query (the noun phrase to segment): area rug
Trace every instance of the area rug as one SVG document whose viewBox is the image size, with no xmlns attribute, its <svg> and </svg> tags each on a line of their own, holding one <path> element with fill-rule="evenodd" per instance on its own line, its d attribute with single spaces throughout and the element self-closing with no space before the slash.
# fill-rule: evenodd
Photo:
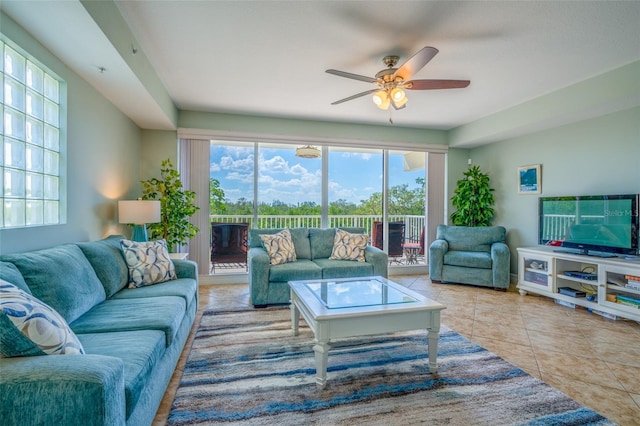
<svg viewBox="0 0 640 426">
<path fill-rule="evenodd" d="M 225 424 L 262 425 L 415 425 L 613 425 L 610 421 L 446 327 L 442 327 L 438 352 L 438 373 L 429 373 L 426 330 L 342 340 L 333 344 L 329 353 L 327 386 L 321 390 L 316 387 L 312 331 L 302 321 L 299 336 L 292 336 L 289 310 L 285 308 L 204 312 L 168 420 L 168 425 Z"/>
</svg>

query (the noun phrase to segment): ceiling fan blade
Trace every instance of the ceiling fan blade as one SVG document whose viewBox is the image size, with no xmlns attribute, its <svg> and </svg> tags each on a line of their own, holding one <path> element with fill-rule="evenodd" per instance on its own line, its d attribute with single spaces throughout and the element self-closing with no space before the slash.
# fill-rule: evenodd
<svg viewBox="0 0 640 426">
<path fill-rule="evenodd" d="M 348 101 L 364 96 L 371 94 L 379 90 L 378 88 L 359 93 L 351 96 L 331 103 L 331 105 L 335 105 Z"/>
<path fill-rule="evenodd" d="M 353 79 L 366 82 L 374 83 L 378 82 L 376 78 L 359 75 L 342 71 L 331 69 L 326 70 L 327 73 L 342 77 Z"/>
<path fill-rule="evenodd" d="M 435 47 L 426 46 L 415 54 L 396 70 L 393 77 L 401 77 L 404 81 L 408 80 L 428 63 L 439 51 Z"/>
<path fill-rule="evenodd" d="M 445 80 L 429 79 L 427 80 L 416 80 L 410 81 L 405 83 L 404 87 L 409 90 L 429 90 L 446 89 L 461 88 L 465 88 L 470 85 L 470 80 Z"/>
</svg>

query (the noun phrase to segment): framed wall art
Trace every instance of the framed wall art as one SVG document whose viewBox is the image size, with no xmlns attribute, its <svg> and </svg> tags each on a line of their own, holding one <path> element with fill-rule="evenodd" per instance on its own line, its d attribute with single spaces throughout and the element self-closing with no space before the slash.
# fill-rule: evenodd
<svg viewBox="0 0 640 426">
<path fill-rule="evenodd" d="M 533 165 L 518 167 L 517 171 L 518 193 L 521 194 L 541 194 L 541 164 L 536 165 Z"/>
</svg>

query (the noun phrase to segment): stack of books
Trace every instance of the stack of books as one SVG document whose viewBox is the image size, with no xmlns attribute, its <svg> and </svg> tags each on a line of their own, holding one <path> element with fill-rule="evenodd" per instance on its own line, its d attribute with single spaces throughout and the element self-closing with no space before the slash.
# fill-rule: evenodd
<svg viewBox="0 0 640 426">
<path fill-rule="evenodd" d="M 640 276 L 626 275 L 625 274 L 625 278 L 627 281 L 625 287 L 636 290 L 640 290 Z"/>
<path fill-rule="evenodd" d="M 624 295 L 616 294 L 615 297 L 617 303 L 636 308 L 640 310 L 640 297 L 629 297 L 628 295 Z M 625 288 L 640 291 L 640 277 L 636 276 L 629 275 L 625 275 L 626 285 L 625 283 Z"/>
</svg>

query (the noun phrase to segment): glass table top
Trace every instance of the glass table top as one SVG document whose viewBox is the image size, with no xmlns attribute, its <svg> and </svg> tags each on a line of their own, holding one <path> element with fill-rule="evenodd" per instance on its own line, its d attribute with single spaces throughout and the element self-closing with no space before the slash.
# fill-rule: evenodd
<svg viewBox="0 0 640 426">
<path fill-rule="evenodd" d="M 311 281 L 305 284 L 320 301 L 329 309 L 340 308 L 386 305 L 417 302 L 416 299 L 389 285 L 385 282 L 377 279 L 355 279 L 351 280 L 345 280 L 333 281 L 329 280 L 317 281 Z"/>
</svg>

